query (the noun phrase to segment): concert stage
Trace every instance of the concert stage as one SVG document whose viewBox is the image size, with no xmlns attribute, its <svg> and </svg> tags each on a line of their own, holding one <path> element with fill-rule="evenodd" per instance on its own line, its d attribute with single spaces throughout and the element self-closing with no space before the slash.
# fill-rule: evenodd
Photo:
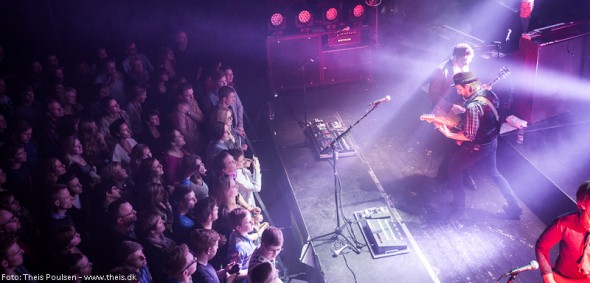
<svg viewBox="0 0 590 283">
<path fill-rule="evenodd" d="M 562 213 L 576 209 L 570 193 L 587 177 L 588 163 L 581 151 L 578 160 L 586 162 L 586 167 L 576 164 L 567 165 L 560 150 L 568 147 L 557 146 L 556 140 L 563 135 L 574 137 L 588 133 L 589 123 L 571 125 L 557 124 L 552 127 L 532 126 L 526 131 L 524 144 L 515 144 L 515 134 L 507 134 L 501 138 L 498 157 L 499 169 L 506 175 L 523 204 L 524 212 L 521 220 L 506 219 L 500 212 L 505 202 L 496 188 L 483 176 L 473 173 L 479 190 L 467 192 L 467 209 L 465 214 L 457 214 L 450 208 L 451 192 L 441 188 L 432 180 L 442 157 L 419 132 L 432 131 L 430 124 L 419 122 L 416 114 L 409 115 L 394 98 L 391 103 L 383 104 L 352 130 L 351 137 L 356 142 L 360 155 L 340 158 L 337 165 L 342 187 L 342 216 L 353 221 L 353 212 L 376 207 L 388 207 L 405 229 L 409 253 L 374 259 L 365 246 L 358 255 L 348 248 L 335 258 L 332 251 L 342 246 L 342 242 L 327 237 L 312 241 L 310 252 L 315 256 L 315 270 L 319 275 L 314 279 L 312 270 L 308 270 L 308 282 L 356 282 L 373 282 L 494 282 L 502 274 L 516 267 L 524 266 L 534 259 L 534 245 L 537 238 L 551 219 Z M 291 257 L 296 257 L 307 239 L 332 232 L 336 226 L 336 214 L 332 168 L 328 160 L 318 160 L 300 124 L 304 118 L 304 102 L 297 92 L 280 96 L 275 101 L 276 119 L 270 123 L 287 182 L 281 194 L 293 194 L 288 206 L 299 246 L 291 247 Z M 313 90 L 306 99 L 308 119 L 340 115 L 347 127 L 364 114 L 364 105 L 387 92 L 365 84 Z M 515 282 L 539 282 L 541 277 L 537 270 L 519 274 Z M 358 225 L 354 223 L 349 226 L 360 243 L 365 243 Z M 275 215 L 286 212 L 284 206 L 276 209 Z M 349 228 L 344 228 L 344 234 L 350 238 Z"/>
</svg>

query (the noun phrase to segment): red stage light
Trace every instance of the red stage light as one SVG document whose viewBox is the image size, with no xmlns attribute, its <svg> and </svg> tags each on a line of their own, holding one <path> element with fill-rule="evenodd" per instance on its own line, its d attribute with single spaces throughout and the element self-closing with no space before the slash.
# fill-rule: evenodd
<svg viewBox="0 0 590 283">
<path fill-rule="evenodd" d="M 327 10 L 325 14 L 325 18 L 329 21 L 333 21 L 337 18 L 338 14 L 338 10 L 337 9 L 332 7 Z"/>
<path fill-rule="evenodd" d="M 307 10 L 303 10 L 299 12 L 298 17 L 298 21 L 303 24 L 307 24 L 311 21 L 312 17 L 311 13 Z"/>
<path fill-rule="evenodd" d="M 282 14 L 278 13 L 275 13 L 271 16 L 270 21 L 271 25 L 275 27 L 278 27 L 284 23 L 284 18 Z"/>
<path fill-rule="evenodd" d="M 358 17 L 357 18 L 361 17 L 364 13 L 364 6 L 359 4 L 353 8 L 353 13 L 354 17 Z"/>
</svg>

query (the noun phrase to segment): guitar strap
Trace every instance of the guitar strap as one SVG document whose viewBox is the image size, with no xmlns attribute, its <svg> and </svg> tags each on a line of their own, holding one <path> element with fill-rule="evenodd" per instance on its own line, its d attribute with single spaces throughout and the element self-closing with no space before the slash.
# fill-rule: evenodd
<svg viewBox="0 0 590 283">
<path fill-rule="evenodd" d="M 478 96 L 473 99 L 473 100 L 488 105 L 492 110 L 495 115 L 497 121 L 499 121 L 499 116 L 497 110 L 493 104 L 486 98 L 482 96 Z"/>
</svg>

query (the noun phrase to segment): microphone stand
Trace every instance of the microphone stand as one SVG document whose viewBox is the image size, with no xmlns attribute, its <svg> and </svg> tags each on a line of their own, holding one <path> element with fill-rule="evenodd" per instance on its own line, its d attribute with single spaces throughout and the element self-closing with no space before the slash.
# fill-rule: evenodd
<svg viewBox="0 0 590 283">
<path fill-rule="evenodd" d="M 308 127 L 308 116 L 307 118 L 308 111 L 307 106 L 307 102 L 306 85 L 307 87 L 306 78 L 306 65 L 315 60 L 311 59 L 308 59 L 302 64 L 300 66 L 295 72 L 295 74 L 296 74 L 301 71 L 301 81 L 303 85 L 303 97 L 304 117 L 304 127 Z"/>
<path fill-rule="evenodd" d="M 340 222 L 341 191 L 341 186 L 339 180 L 339 175 L 337 169 L 338 152 L 337 152 L 335 144 L 345 136 L 358 124 L 382 103 L 375 103 L 372 108 L 351 125 L 343 132 L 333 139 L 330 144 L 320 151 L 321 154 L 331 149 L 332 151 L 332 165 L 334 180 L 334 196 L 336 212 L 336 228 L 331 232 L 307 239 L 310 242 L 328 236 L 332 235 L 332 239 L 336 240 L 341 235 L 347 243 L 349 248 L 353 250 L 355 253 L 360 254 L 359 245 L 354 243 L 343 234 L 342 231 L 347 224 L 353 223 L 353 221 L 348 220 L 343 216 L 346 221 L 342 224 Z M 340 252 L 334 254 L 334 256 L 338 256 Z"/>
</svg>

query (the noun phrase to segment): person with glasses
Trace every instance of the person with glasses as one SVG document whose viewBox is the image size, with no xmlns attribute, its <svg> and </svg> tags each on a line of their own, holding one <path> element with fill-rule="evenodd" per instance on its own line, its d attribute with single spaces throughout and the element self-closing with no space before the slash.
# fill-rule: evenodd
<svg viewBox="0 0 590 283">
<path fill-rule="evenodd" d="M 167 277 L 166 281 L 161 281 L 159 282 L 176 283 L 187 283 L 192 282 L 192 276 L 197 270 L 197 259 L 190 251 L 186 244 L 180 244 L 172 249 L 166 256 L 164 264 L 163 269 Z"/>
<path fill-rule="evenodd" d="M 13 213 L 8 210 L 4 209 L 0 209 L 0 234 L 5 234 L 18 235 L 21 229 L 19 219 Z"/>
<path fill-rule="evenodd" d="M 282 250 L 283 242 L 283 235 L 282 231 L 278 227 L 270 226 L 262 233 L 260 246 L 254 251 L 249 262 L 248 268 L 249 270 L 261 263 L 268 262 L 275 266 L 277 257 Z"/>
<path fill-rule="evenodd" d="M 228 273 L 236 263 L 231 262 L 223 268 L 216 271 L 215 267 L 209 263 L 216 255 L 218 250 L 220 240 L 225 242 L 225 238 L 214 230 L 204 229 L 196 229 L 191 233 L 190 244 L 197 260 L 197 269 L 192 278 L 193 282 L 218 283 L 225 280 L 229 277 Z"/>
<path fill-rule="evenodd" d="M 100 236 L 96 240 L 97 249 L 101 257 L 100 263 L 108 270 L 112 268 L 112 252 L 116 250 L 123 241 L 137 241 L 135 230 L 135 224 L 137 220 L 137 212 L 127 200 L 123 199 L 119 199 L 110 204 L 108 209 L 107 216 L 108 221 L 107 225 L 103 231 L 98 231 Z"/>
<path fill-rule="evenodd" d="M 114 250 L 116 258 L 119 262 L 119 266 L 127 267 L 135 273 L 139 275 L 137 279 L 139 283 L 148 283 L 155 282 L 152 277 L 150 270 L 148 266 L 147 259 L 143 252 L 143 248 L 141 244 L 133 241 L 122 241 Z"/>
</svg>

